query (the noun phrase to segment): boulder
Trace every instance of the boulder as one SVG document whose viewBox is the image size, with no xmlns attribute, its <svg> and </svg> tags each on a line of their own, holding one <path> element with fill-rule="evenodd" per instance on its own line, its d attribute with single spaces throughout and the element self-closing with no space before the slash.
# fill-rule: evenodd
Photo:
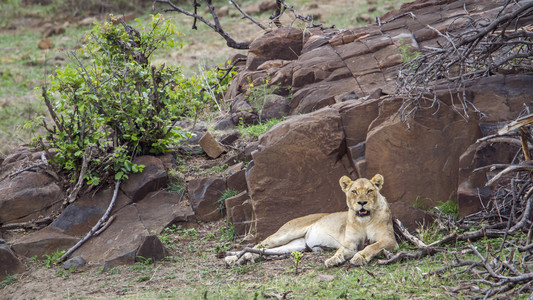
<svg viewBox="0 0 533 300">
<path fill-rule="evenodd" d="M 45 254 L 49 255 L 59 250 L 67 250 L 76 244 L 79 240 L 79 238 L 65 234 L 59 230 L 51 227 L 48 227 L 21 237 L 12 242 L 11 248 L 17 255 L 29 257 L 37 256 L 41 257 Z"/>
<path fill-rule="evenodd" d="M 160 189 L 167 186 L 168 182 L 168 177 L 167 172 L 162 162 L 158 157 L 152 156 L 139 156 L 134 159 L 133 163 L 145 166 L 143 172 L 129 175 L 128 179 L 124 181 L 120 188 L 132 201 L 136 202 L 144 198 L 149 193 Z"/>
<path fill-rule="evenodd" d="M 64 262 L 63 267 L 66 270 L 68 270 L 74 267 L 75 269 L 85 266 L 86 262 L 86 260 L 82 257 L 80 256 L 76 256 L 69 259 Z"/>
<path fill-rule="evenodd" d="M 408 126 L 395 116 L 402 102 L 402 99 L 390 98 L 381 103 L 379 116 L 370 126 L 366 141 L 366 148 L 365 153 L 367 169 L 365 177 L 372 176 L 377 173 L 383 174 L 385 181 L 383 193 L 390 202 L 402 201 L 412 206 L 417 198 L 427 198 L 429 208 L 441 201 L 455 198 L 458 179 L 459 158 L 469 145 L 476 141 L 481 135 L 480 128 L 474 120 L 467 121 L 443 103 L 437 112 L 433 110 L 419 110 L 416 115 L 408 120 Z"/>
<path fill-rule="evenodd" d="M 208 156 L 212 158 L 218 158 L 222 153 L 226 151 L 226 149 L 219 143 L 216 140 L 209 132 L 206 132 L 201 138 L 199 141 L 199 144 Z"/>
<path fill-rule="evenodd" d="M 427 226 L 432 224 L 435 218 L 433 215 L 423 210 L 415 208 L 411 205 L 409 205 L 402 201 L 397 201 L 393 203 L 389 203 L 390 208 L 393 216 L 401 221 L 405 228 L 407 228 L 411 233 L 415 233 L 417 229 L 423 226 Z"/>
<path fill-rule="evenodd" d="M 248 188 L 246 178 L 246 170 L 243 169 L 236 172 L 228 176 L 226 180 L 228 189 L 232 189 L 238 191 L 238 192 L 247 191 Z"/>
<path fill-rule="evenodd" d="M 23 272 L 25 270 L 24 266 L 11 250 L 10 247 L 1 240 L 0 241 L 0 281 L 3 281 L 7 276 Z"/>
<path fill-rule="evenodd" d="M 249 53 L 250 53 L 265 60 L 279 59 L 286 60 L 292 60 L 297 59 L 301 52 L 303 44 L 303 32 L 299 29 L 295 27 L 283 27 L 274 30 L 258 38 L 251 43 L 249 47 Z"/>
<path fill-rule="evenodd" d="M 13 177 L 8 177 L 0 182 L 0 224 L 23 222 L 42 217 L 47 215 L 60 206 L 64 198 L 64 194 L 62 190 L 56 182 L 54 178 L 47 174 L 38 172 L 23 172 Z M 8 159 L 3 163 L 7 166 Z"/>
<path fill-rule="evenodd" d="M 142 242 L 135 255 L 136 261 L 142 261 L 148 259 L 152 261 L 160 260 L 166 257 L 168 253 L 164 246 L 156 235 L 151 235 L 144 237 Z"/>
<path fill-rule="evenodd" d="M 251 201 L 247 192 L 244 191 L 239 194 L 233 197 L 225 199 L 225 203 L 227 218 L 234 226 L 235 232 L 238 236 L 243 236 L 247 234 L 252 227 L 253 221 L 253 210 Z"/>
<path fill-rule="evenodd" d="M 310 114 L 293 117 L 276 125 L 269 131 L 262 135 L 259 142 L 259 151 L 252 153 L 253 165 L 249 170 L 248 183 L 251 193 L 254 212 L 256 220 L 256 233 L 259 238 L 263 238 L 273 233 L 283 224 L 291 219 L 313 213 L 340 211 L 346 209 L 345 197 L 339 185 L 339 178 L 350 173 L 351 168 L 347 158 L 341 117 L 336 109 L 324 109 Z"/>
<path fill-rule="evenodd" d="M 507 164 L 512 162 L 515 154 L 521 147 L 517 139 L 515 144 L 511 144 L 504 142 L 492 143 L 488 142 L 484 142 L 473 144 L 460 156 L 459 165 L 459 172 L 457 196 L 460 216 L 465 216 L 479 211 L 488 205 L 492 192 L 491 187 L 484 186 L 489 179 L 496 175 L 500 170 L 491 171 L 489 167 L 493 164 Z M 487 167 L 484 169 L 478 169 L 483 167 Z"/>
<path fill-rule="evenodd" d="M 214 221 L 223 217 L 223 210 L 221 207 L 220 199 L 227 187 L 226 182 L 224 179 L 217 177 L 208 177 L 204 178 L 194 179 L 188 182 L 187 188 L 189 195 L 191 204 L 196 216 L 196 218 L 202 221 Z"/>
</svg>

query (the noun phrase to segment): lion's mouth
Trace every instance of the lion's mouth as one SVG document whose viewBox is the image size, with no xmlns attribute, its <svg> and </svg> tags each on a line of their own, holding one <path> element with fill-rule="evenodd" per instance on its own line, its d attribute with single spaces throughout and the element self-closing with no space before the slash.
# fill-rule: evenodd
<svg viewBox="0 0 533 300">
<path fill-rule="evenodd" d="M 370 212 L 369 211 L 364 209 L 365 208 L 362 208 L 358 211 L 356 211 L 356 216 L 361 217 L 369 216 L 370 214 Z"/>
</svg>

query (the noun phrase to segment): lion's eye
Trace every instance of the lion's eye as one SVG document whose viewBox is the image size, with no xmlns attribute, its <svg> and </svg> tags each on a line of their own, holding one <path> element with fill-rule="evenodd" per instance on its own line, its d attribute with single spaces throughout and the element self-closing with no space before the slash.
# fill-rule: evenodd
<svg viewBox="0 0 533 300">
<path fill-rule="evenodd" d="M 350 191 L 355 195 L 357 195 L 357 191 L 355 190 Z"/>
<path fill-rule="evenodd" d="M 370 189 L 370 190 L 367 191 L 367 194 L 369 194 L 374 191 Z"/>
</svg>

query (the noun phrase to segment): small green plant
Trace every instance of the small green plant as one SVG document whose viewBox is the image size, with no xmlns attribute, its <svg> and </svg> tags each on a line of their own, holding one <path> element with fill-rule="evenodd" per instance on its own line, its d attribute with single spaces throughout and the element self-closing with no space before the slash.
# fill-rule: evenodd
<svg viewBox="0 0 533 300">
<path fill-rule="evenodd" d="M 226 189 L 217 201 L 219 205 L 219 210 L 222 212 L 224 212 L 226 208 L 225 205 L 225 200 L 229 198 L 233 197 L 239 194 L 239 192 L 235 190 L 231 189 L 227 188 L 229 189 Z"/>
<path fill-rule="evenodd" d="M 242 124 L 238 126 L 238 129 L 242 132 L 247 136 L 255 137 L 256 138 L 267 131 L 272 127 L 277 124 L 284 120 L 282 119 L 270 119 L 265 122 L 261 124 L 253 125 L 244 127 Z"/>
<path fill-rule="evenodd" d="M 295 274 L 298 274 L 299 272 L 299 265 L 303 257 L 303 253 L 299 251 L 293 251 L 291 254 L 291 255 L 293 258 L 294 265 L 295 269 Z"/>
<path fill-rule="evenodd" d="M 248 93 L 246 98 L 252 107 L 256 110 L 260 125 L 262 122 L 262 113 L 267 101 L 271 95 L 276 93 L 279 89 L 279 85 L 270 85 L 268 77 L 266 78 L 262 84 L 254 85 L 253 83 L 249 83 Z"/>
<path fill-rule="evenodd" d="M 146 275 L 144 276 L 139 277 L 134 281 L 137 282 L 141 282 L 148 281 L 152 278 L 151 277 L 150 275 Z"/>
<path fill-rule="evenodd" d="M 422 54 L 421 52 L 414 49 L 412 45 L 411 45 L 403 39 L 401 39 L 400 42 L 399 48 L 398 48 L 402 57 L 402 62 L 404 63 L 408 63 L 414 60 L 414 59 Z"/>
<path fill-rule="evenodd" d="M 6 287 L 8 285 L 13 283 L 17 281 L 17 275 L 15 274 L 11 275 L 8 275 L 5 279 L 0 282 L 0 286 L 2 289 Z"/>
<path fill-rule="evenodd" d="M 50 268 L 54 265 L 55 265 L 56 260 L 60 258 L 65 252 L 66 254 L 66 250 L 56 250 L 54 253 L 50 254 L 45 254 L 44 253 L 42 262 L 45 267 Z"/>
<path fill-rule="evenodd" d="M 458 203 L 454 201 L 450 200 L 449 200 L 445 202 L 439 202 L 439 204 L 434 208 L 431 211 L 435 212 L 439 212 L 446 215 L 450 216 L 454 219 L 458 219 L 459 215 L 459 212 Z"/>
<path fill-rule="evenodd" d="M 179 194 L 183 194 L 185 190 L 185 183 L 181 176 L 181 174 L 175 170 L 170 170 L 168 171 L 169 179 L 168 190 L 175 193 Z"/>
<path fill-rule="evenodd" d="M 218 243 L 215 247 L 215 252 L 218 256 L 223 253 L 229 251 L 233 246 L 234 241 L 237 236 L 235 230 L 235 228 L 233 224 L 227 220 L 226 219 L 226 224 L 224 227 L 220 228 L 220 238 L 219 236 L 220 243 Z"/>
<path fill-rule="evenodd" d="M 151 272 L 153 268 L 152 264 L 153 262 L 152 258 L 146 258 L 141 256 L 137 256 L 136 258 L 137 262 L 130 268 L 133 268 L 131 269 L 140 273 L 144 273 Z"/>
</svg>

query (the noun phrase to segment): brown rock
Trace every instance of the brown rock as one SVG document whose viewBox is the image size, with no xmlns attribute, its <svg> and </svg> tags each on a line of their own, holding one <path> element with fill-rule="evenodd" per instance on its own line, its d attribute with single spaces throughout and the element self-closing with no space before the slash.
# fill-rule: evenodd
<svg viewBox="0 0 533 300">
<path fill-rule="evenodd" d="M 49 227 L 44 228 L 44 229 L 28 234 L 12 242 L 12 250 L 18 255 L 29 257 L 36 256 L 42 257 L 45 254 L 51 254 L 59 250 L 66 250 L 75 245 L 80 239 L 63 233 L 59 230 Z"/>
<path fill-rule="evenodd" d="M 264 101 L 264 105 L 261 112 L 261 120 L 264 121 L 270 119 L 279 119 L 286 116 L 290 114 L 290 107 L 288 101 L 285 97 L 278 95 L 272 94 L 268 95 Z"/>
<path fill-rule="evenodd" d="M 393 216 L 401 221 L 405 228 L 406 228 L 412 233 L 416 231 L 419 227 L 423 226 L 427 226 L 432 224 L 434 220 L 434 216 L 431 214 L 423 210 L 415 208 L 409 205 L 402 201 L 398 201 L 393 203 L 389 203 L 390 208 Z"/>
<path fill-rule="evenodd" d="M 234 225 L 235 229 L 237 235 L 242 236 L 247 234 L 252 226 L 253 222 L 253 210 L 251 202 L 248 194 L 245 190 L 239 194 L 233 197 L 227 198 L 225 201 L 226 211 L 228 220 Z"/>
<path fill-rule="evenodd" d="M 149 193 L 160 189 L 167 186 L 168 182 L 168 177 L 167 172 L 161 160 L 153 156 L 139 156 L 134 159 L 133 163 L 145 166 L 143 172 L 131 174 L 127 180 L 121 185 L 121 189 L 132 201 L 136 202 L 142 199 Z"/>
<path fill-rule="evenodd" d="M 150 234 L 143 224 L 139 217 L 138 211 L 134 203 L 123 208 L 115 214 L 115 219 L 108 228 L 99 235 L 91 238 L 81 247 L 73 253 L 73 256 L 81 256 L 86 259 L 89 264 L 105 264 L 104 267 L 108 268 L 123 264 L 131 264 L 135 262 L 135 255 L 144 238 Z"/>
<path fill-rule="evenodd" d="M 378 105 L 380 101 L 379 99 L 374 99 L 372 100 L 358 100 L 350 101 L 335 105 L 334 108 L 338 108 L 341 117 L 344 130 L 346 137 L 346 143 L 348 147 L 356 145 L 366 140 L 368 128 L 371 123 L 378 115 Z"/>
<path fill-rule="evenodd" d="M 227 188 L 235 190 L 239 192 L 246 191 L 247 191 L 248 188 L 245 174 L 247 170 L 240 170 L 227 177 Z"/>
<path fill-rule="evenodd" d="M 299 114 L 311 112 L 335 103 L 335 97 L 338 95 L 354 91 L 357 87 L 357 81 L 352 77 L 330 82 L 319 82 L 312 84 L 306 86 L 294 93 L 293 97 L 290 103 L 291 107 L 291 114 Z M 357 89 L 356 94 L 362 94 Z"/>
<path fill-rule="evenodd" d="M 50 49 L 53 48 L 54 44 L 51 39 L 47 38 L 44 38 L 38 42 L 38 48 L 42 50 Z"/>
<path fill-rule="evenodd" d="M 248 182 L 251 192 L 254 211 L 256 218 L 256 232 L 259 238 L 263 238 L 277 230 L 284 223 L 296 217 L 303 216 L 311 213 L 340 211 L 345 209 L 345 197 L 339 186 L 338 180 L 342 176 L 350 173 L 348 160 L 345 155 L 344 136 L 340 115 L 333 109 L 324 109 L 310 114 L 293 117 L 276 125 L 269 131 L 260 137 L 260 151 L 253 153 L 253 166 L 249 171 Z M 295 211 L 294 207 L 300 208 Z"/>
<path fill-rule="evenodd" d="M 515 154 L 520 148 L 519 144 L 496 143 L 482 142 L 473 144 L 460 156 L 459 167 L 459 174 L 457 196 L 459 208 L 459 216 L 465 216 L 480 211 L 483 207 L 488 205 L 492 192 L 491 187 L 484 186 L 488 179 L 496 175 L 499 170 L 491 171 L 488 167 L 487 169 L 473 172 L 476 169 L 494 164 L 504 164 L 511 163 Z"/>
<path fill-rule="evenodd" d="M 227 188 L 226 183 L 222 178 L 210 177 L 206 178 L 194 179 L 189 182 L 187 188 L 189 194 L 192 207 L 196 215 L 196 218 L 202 221 L 212 221 L 220 219 L 223 215 L 223 210 L 220 203 L 220 198 L 226 189 Z"/>
<path fill-rule="evenodd" d="M 144 238 L 140 245 L 135 254 L 136 261 L 140 261 L 143 262 L 147 259 L 151 259 L 153 261 L 160 260 L 166 257 L 168 253 L 159 239 L 156 235 L 149 235 Z"/>
<path fill-rule="evenodd" d="M 208 132 L 206 132 L 201 138 L 199 141 L 199 144 L 209 157 L 214 158 L 218 158 L 222 153 L 226 151 L 226 150 L 221 144 L 217 142 L 213 136 Z"/>
<path fill-rule="evenodd" d="M 139 217 L 148 232 L 160 233 L 164 228 L 172 224 L 182 223 L 183 224 L 189 223 L 194 221 L 194 213 L 191 206 L 180 203 L 181 194 L 166 191 L 157 191 L 149 194 L 139 202 L 136 205 Z"/>
<path fill-rule="evenodd" d="M 365 154 L 367 163 L 368 177 L 378 172 L 386 178 L 383 193 L 391 203 L 399 201 L 412 205 L 418 197 L 427 198 L 430 205 L 450 199 L 456 191 L 458 176 L 459 157 L 469 145 L 481 136 L 479 127 L 475 121 L 466 122 L 462 117 L 445 105 L 441 105 L 438 112 L 431 110 L 419 110 L 413 119 L 409 119 L 410 130 L 398 117 L 394 117 L 401 103 L 401 99 L 382 100 L 378 118 L 371 125 L 367 136 Z"/>
<path fill-rule="evenodd" d="M 255 40 L 250 44 L 249 53 L 251 53 L 258 57 L 264 58 L 266 60 L 278 59 L 287 60 L 293 60 L 297 59 L 301 52 L 303 44 L 303 33 L 300 29 L 293 27 L 284 27 L 274 30 Z"/>
<path fill-rule="evenodd" d="M 34 172 L 24 172 L 12 178 L 6 178 L 0 182 L 0 223 L 13 223 L 26 221 L 45 216 L 52 210 L 57 208 L 65 197 L 61 189 L 56 183 L 53 178 L 46 174 Z M 9 161 L 7 158 L 3 165 L 8 165 Z"/>
<path fill-rule="evenodd" d="M 0 281 L 3 281 L 7 276 L 19 273 L 24 272 L 25 269 L 23 264 L 19 260 L 11 250 L 8 245 L 4 244 L 0 239 Z"/>
</svg>

